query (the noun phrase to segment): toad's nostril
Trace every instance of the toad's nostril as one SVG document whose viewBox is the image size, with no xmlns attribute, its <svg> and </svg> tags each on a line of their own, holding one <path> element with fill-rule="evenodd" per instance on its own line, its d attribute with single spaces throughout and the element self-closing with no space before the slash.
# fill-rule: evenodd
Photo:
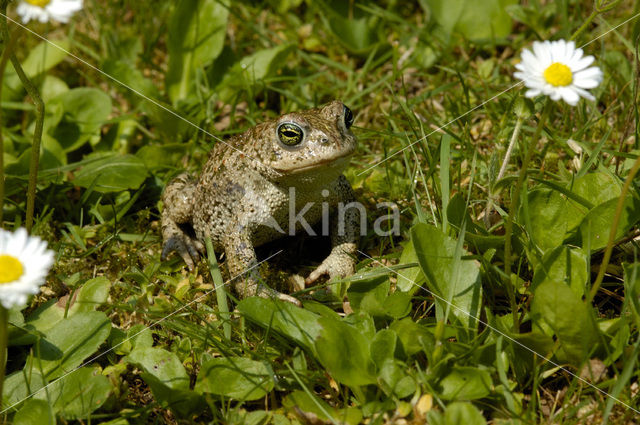
<svg viewBox="0 0 640 425">
<path fill-rule="evenodd" d="M 321 143 L 323 144 L 327 144 L 329 142 L 329 138 L 327 137 L 322 137 L 321 139 Z"/>
</svg>

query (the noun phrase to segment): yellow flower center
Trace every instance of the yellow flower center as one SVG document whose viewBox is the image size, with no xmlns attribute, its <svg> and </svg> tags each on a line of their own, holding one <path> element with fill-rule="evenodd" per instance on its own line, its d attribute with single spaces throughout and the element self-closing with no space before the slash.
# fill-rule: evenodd
<svg viewBox="0 0 640 425">
<path fill-rule="evenodd" d="M 571 84 L 573 80 L 573 77 L 571 69 L 568 66 L 558 62 L 555 62 L 548 67 L 544 72 L 544 77 L 547 82 L 552 85 L 557 87 L 560 86 L 567 86 Z"/>
<path fill-rule="evenodd" d="M 43 8 L 50 3 L 51 0 L 25 0 L 26 2 L 31 4 L 35 6 Z"/>
<path fill-rule="evenodd" d="M 0 254 L 0 284 L 13 282 L 19 279 L 23 274 L 23 267 L 20 261 L 16 258 L 10 255 L 4 254 Z"/>
</svg>

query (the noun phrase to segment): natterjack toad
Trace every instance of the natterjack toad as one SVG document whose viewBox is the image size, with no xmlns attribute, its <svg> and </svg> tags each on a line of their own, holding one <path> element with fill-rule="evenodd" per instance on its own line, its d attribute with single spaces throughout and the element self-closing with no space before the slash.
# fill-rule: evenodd
<svg viewBox="0 0 640 425">
<path fill-rule="evenodd" d="M 232 277 L 241 276 L 235 280 L 235 289 L 240 297 L 254 296 L 273 297 L 299 304 L 295 298 L 278 292 L 264 285 L 256 266 L 258 262 L 254 248 L 285 235 L 305 230 L 310 231 L 310 226 L 322 222 L 323 232 L 330 233 L 332 245 L 330 255 L 305 279 L 308 285 L 323 275 L 344 277 L 354 272 L 356 247 L 360 220 L 358 208 L 349 208 L 349 203 L 354 201 L 353 189 L 342 173 L 356 147 L 356 139 L 350 130 L 353 120 L 352 112 L 339 101 L 334 101 L 322 107 L 288 114 L 256 126 L 224 143 L 218 143 L 211 152 L 198 180 L 193 180 L 186 174 L 181 174 L 166 186 L 162 199 L 165 207 L 162 212 L 163 260 L 171 251 L 177 251 L 191 270 L 204 249 L 203 243 L 207 235 L 211 236 L 216 252 L 224 250 L 229 271 Z"/>
</svg>

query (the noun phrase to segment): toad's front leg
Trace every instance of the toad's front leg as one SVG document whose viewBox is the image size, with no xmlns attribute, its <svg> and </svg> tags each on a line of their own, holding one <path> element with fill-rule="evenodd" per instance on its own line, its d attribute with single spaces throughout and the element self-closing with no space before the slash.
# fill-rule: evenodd
<svg viewBox="0 0 640 425">
<path fill-rule="evenodd" d="M 355 272 L 356 256 L 361 221 L 364 217 L 365 212 L 360 204 L 355 203 L 355 195 L 349 183 L 343 175 L 336 182 L 335 191 L 340 195 L 342 205 L 334 215 L 330 227 L 332 249 L 329 255 L 305 280 L 305 285 L 310 285 L 324 275 L 329 275 L 329 278 L 350 276 Z"/>
<path fill-rule="evenodd" d="M 161 258 L 164 261 L 172 251 L 176 251 L 184 260 L 190 270 L 194 270 L 195 264 L 199 259 L 199 253 L 204 251 L 204 246 L 196 239 L 184 231 L 181 225 L 187 225 L 191 223 L 191 213 L 193 208 L 196 185 L 187 173 L 183 173 L 168 183 L 162 195 L 163 205 L 163 209 L 161 217 L 161 228 L 163 240 L 163 247 Z"/>
<path fill-rule="evenodd" d="M 234 221 L 228 228 L 223 239 L 223 243 L 227 260 L 227 266 L 232 279 L 234 280 L 234 289 L 241 299 L 251 296 L 257 296 L 265 298 L 274 298 L 300 306 L 300 301 L 293 297 L 279 292 L 271 288 L 264 284 L 258 270 L 258 263 L 256 254 L 250 237 L 250 233 L 246 226 Z"/>
</svg>

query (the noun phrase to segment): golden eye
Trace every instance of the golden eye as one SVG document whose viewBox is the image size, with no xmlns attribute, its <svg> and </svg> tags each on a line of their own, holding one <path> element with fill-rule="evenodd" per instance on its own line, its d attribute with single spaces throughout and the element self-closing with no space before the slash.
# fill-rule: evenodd
<svg viewBox="0 0 640 425">
<path fill-rule="evenodd" d="M 301 143 L 303 139 L 304 133 L 301 127 L 296 124 L 292 123 L 282 123 L 277 129 L 277 133 L 280 140 L 283 144 L 289 146 L 293 146 L 297 145 Z"/>
<path fill-rule="evenodd" d="M 345 127 L 348 129 L 352 126 L 354 119 L 352 111 L 347 107 L 343 105 L 344 111 L 344 119 Z"/>
</svg>

